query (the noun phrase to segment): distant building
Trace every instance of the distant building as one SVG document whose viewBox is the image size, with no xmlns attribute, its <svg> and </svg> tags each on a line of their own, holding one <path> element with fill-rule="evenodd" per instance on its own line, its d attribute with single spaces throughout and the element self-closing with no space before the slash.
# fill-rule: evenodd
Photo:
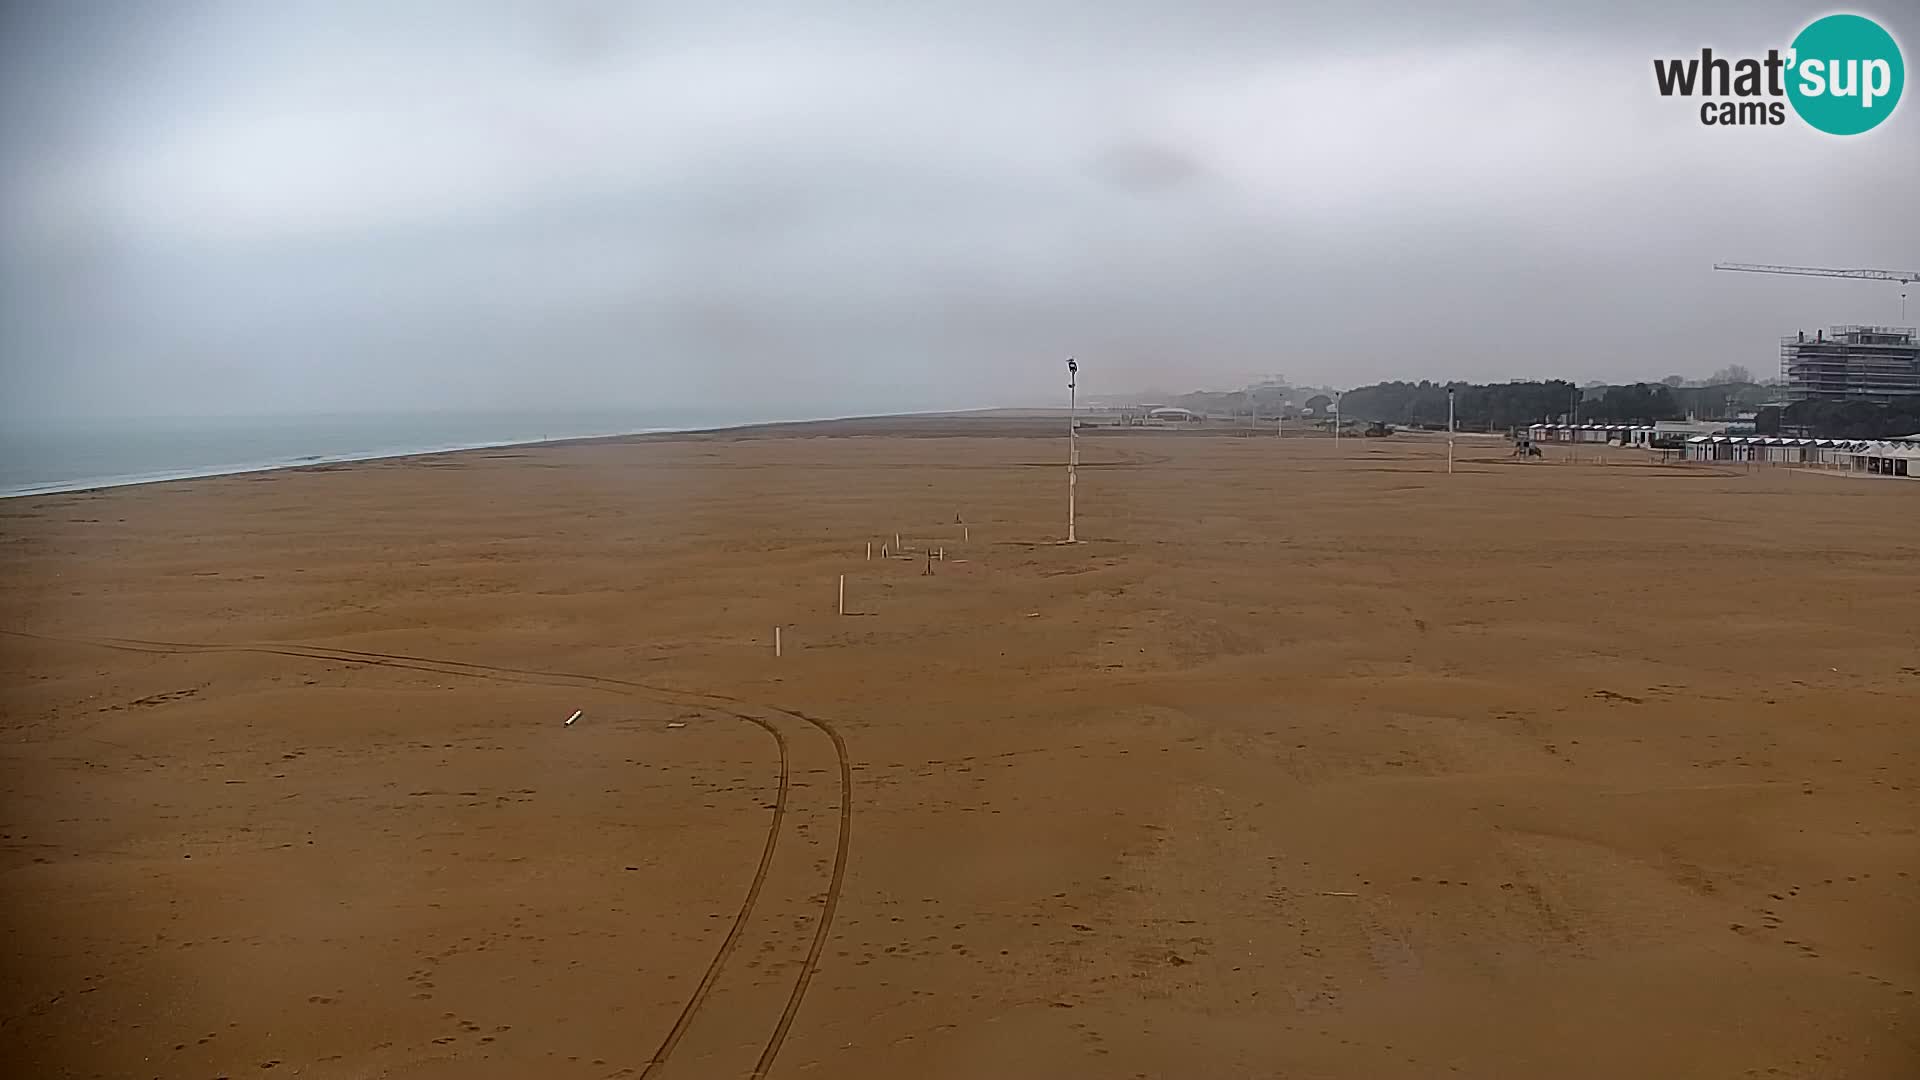
<svg viewBox="0 0 1920 1080">
<path fill-rule="evenodd" d="M 1698 435 L 1713 435 L 1727 433 L 1730 423 L 1723 421 L 1699 421 L 1691 420 L 1657 420 L 1654 425 L 1654 434 L 1657 439 L 1683 439 Z"/>
<path fill-rule="evenodd" d="M 1702 435 L 1686 440 L 1686 455 L 1689 460 L 1773 464 L 1814 465 L 1829 468 L 1865 468 L 1854 461 L 1862 449 L 1872 445 L 1868 441 L 1801 438 L 1772 436 Z"/>
<path fill-rule="evenodd" d="M 1567 424 L 1537 423 L 1527 428 L 1527 438 L 1533 442 L 1574 442 L 1599 443 L 1646 448 L 1677 446 L 1691 436 L 1722 434 L 1730 426 L 1725 422 L 1673 421 L 1662 420 L 1653 425 L 1606 423 L 1573 425 Z"/>
<path fill-rule="evenodd" d="M 1882 441 L 1868 442 L 1853 455 L 1853 470 L 1867 474 L 1914 479 L 1920 479 L 1920 447 L 1901 441 Z"/>
<path fill-rule="evenodd" d="M 1624 424 L 1560 424 L 1538 423 L 1528 426 L 1528 439 L 1533 442 L 1560 442 L 1628 445 L 1633 438 L 1637 426 Z"/>
<path fill-rule="evenodd" d="M 1920 398 L 1920 345 L 1914 328 L 1841 325 L 1808 336 L 1804 331 L 1781 340 L 1782 373 L 1786 381 L 1789 401 L 1860 401 L 1881 404 Z"/>
</svg>

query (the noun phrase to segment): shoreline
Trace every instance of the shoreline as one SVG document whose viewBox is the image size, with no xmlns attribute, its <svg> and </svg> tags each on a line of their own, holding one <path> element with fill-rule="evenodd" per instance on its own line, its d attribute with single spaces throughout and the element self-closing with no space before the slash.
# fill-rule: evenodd
<svg viewBox="0 0 1920 1080">
<path fill-rule="evenodd" d="M 534 439 L 506 439 L 399 450 L 381 450 L 305 456 L 299 458 L 51 482 L 0 490 L 0 501 L 86 493 L 159 484 L 333 466 L 387 462 L 491 450 L 532 447 L 556 447 L 622 441 L 724 440 L 731 441 L 771 438 L 873 437 L 940 438 L 1049 437 L 1065 434 L 1060 429 L 1068 410 L 1060 407 L 985 407 L 934 411 L 845 415 L 778 420 L 759 420 L 713 426 L 636 428 L 632 430 Z M 1227 425 L 1186 428 L 1121 428 L 1090 424 L 1079 429 L 1083 438 L 1107 434 L 1160 432 L 1173 437 L 1271 437 L 1267 430 Z M 1285 438 L 1325 439 L 1323 432 L 1289 432 Z M 1465 436 L 1491 437 L 1491 433 L 1460 433 Z M 1102 410 L 1083 410 L 1089 420 Z M 1415 437 L 1443 433 L 1405 432 Z"/>
<path fill-rule="evenodd" d="M 39 483 L 0 490 L 0 500 L 76 494 L 183 481 L 298 470 L 330 465 L 361 464 L 521 447 L 573 445 L 617 440 L 743 434 L 811 425 L 969 417 L 988 417 L 998 414 L 1044 414 L 1046 410 L 988 408 L 971 410 L 817 417 L 771 421 L 755 421 L 707 427 L 649 427 L 603 433 L 536 439 L 507 439 L 400 450 L 383 450 L 302 456 L 296 459 L 244 463 Z"/>
<path fill-rule="evenodd" d="M 633 431 L 557 439 L 495 441 L 411 450 L 304 456 L 290 461 L 259 462 L 66 481 L 56 481 L 0 491 L 0 499 L 9 499 L 100 491 L 181 481 L 236 476 L 330 465 L 363 463 L 501 448 L 632 437 L 659 433 L 666 429 L 647 428 Z"/>
</svg>

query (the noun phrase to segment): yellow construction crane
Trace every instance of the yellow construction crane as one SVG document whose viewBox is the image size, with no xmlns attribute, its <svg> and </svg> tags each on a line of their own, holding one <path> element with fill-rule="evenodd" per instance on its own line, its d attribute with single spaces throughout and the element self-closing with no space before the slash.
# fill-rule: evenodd
<svg viewBox="0 0 1920 1080">
<path fill-rule="evenodd" d="M 1920 281 L 1920 271 L 1896 271 L 1877 269 L 1831 268 L 1723 262 L 1714 264 L 1714 270 L 1871 280 L 1890 281 L 1906 286 Z M 1905 322 L 1907 291 L 1904 287 L 1901 292 L 1902 308 L 1901 320 Z"/>
</svg>

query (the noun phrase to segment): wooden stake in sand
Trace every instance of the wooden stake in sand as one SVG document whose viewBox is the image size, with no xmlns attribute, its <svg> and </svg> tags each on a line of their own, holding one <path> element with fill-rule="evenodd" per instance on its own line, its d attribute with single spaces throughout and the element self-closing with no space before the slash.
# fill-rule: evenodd
<svg viewBox="0 0 1920 1080">
<path fill-rule="evenodd" d="M 866 560 L 871 561 L 873 555 L 872 544 L 869 540 L 866 545 Z"/>
<path fill-rule="evenodd" d="M 970 541 L 970 526 L 963 526 L 963 541 Z"/>
<path fill-rule="evenodd" d="M 778 659 L 782 654 L 781 628 L 777 625 L 774 629 L 774 640 L 775 654 Z"/>
<path fill-rule="evenodd" d="M 845 616 L 845 576 L 843 573 L 839 578 L 838 607 L 838 614 Z"/>
<path fill-rule="evenodd" d="M 577 710 L 565 721 L 563 726 L 571 726 L 582 714 L 584 710 Z"/>
<path fill-rule="evenodd" d="M 894 540 L 893 547 L 897 550 L 901 549 L 900 535 L 896 532 L 894 536 Z"/>
</svg>

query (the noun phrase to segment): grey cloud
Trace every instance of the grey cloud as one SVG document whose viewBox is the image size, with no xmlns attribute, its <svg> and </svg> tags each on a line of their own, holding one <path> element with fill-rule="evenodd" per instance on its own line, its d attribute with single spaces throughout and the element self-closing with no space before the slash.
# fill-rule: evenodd
<svg viewBox="0 0 1920 1080">
<path fill-rule="evenodd" d="M 1801 4 L 1753 3 L 1567 5 L 1380 2 L 1303 11 L 1269 3 L 989 3 L 962 5 L 436 4 L 8 6 L 0 37 L 0 395 L 15 412 L 605 404 L 702 404 L 720 395 L 818 399 L 852 408 L 1032 401 L 1057 395 L 1057 357 L 1077 353 L 1094 384 L 1183 388 L 1265 371 L 1342 384 L 1396 376 L 1637 378 L 1743 363 L 1762 370 L 1777 335 L 1799 325 L 1897 319 L 1897 295 L 1875 286 L 1713 275 L 1715 259 L 1910 266 L 1920 219 L 1906 191 L 1920 166 L 1920 103 L 1905 103 L 1883 131 L 1846 143 L 1797 129 L 1709 130 L 1652 91 L 1652 56 L 1779 44 L 1807 15 Z M 1920 41 L 1920 18 L 1884 13 L 1906 42 Z"/>
<path fill-rule="evenodd" d="M 1193 156 L 1173 148 L 1148 142 L 1121 142 L 1113 145 L 1100 152 L 1089 165 L 1096 176 L 1120 189 L 1143 194 L 1156 194 L 1181 188 L 1205 175 L 1206 169 L 1203 163 Z"/>
</svg>

